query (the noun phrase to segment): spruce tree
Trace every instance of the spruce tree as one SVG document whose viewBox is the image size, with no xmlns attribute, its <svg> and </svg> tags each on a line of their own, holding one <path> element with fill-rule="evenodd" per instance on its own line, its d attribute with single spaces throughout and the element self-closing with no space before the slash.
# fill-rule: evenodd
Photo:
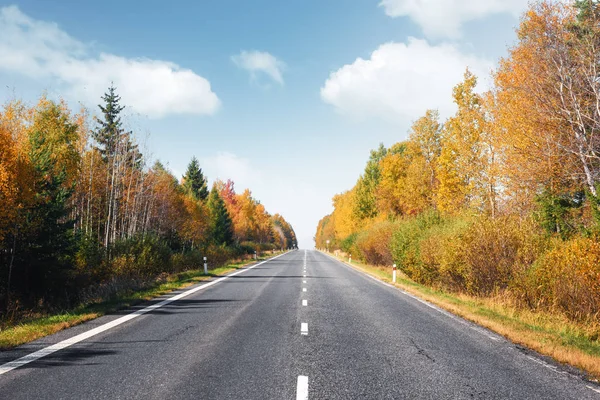
<svg viewBox="0 0 600 400">
<path fill-rule="evenodd" d="M 209 192 L 207 188 L 207 182 L 200 167 L 197 159 L 194 156 L 188 165 L 186 173 L 183 178 L 184 182 L 183 183 L 185 190 L 195 198 L 204 201 L 209 196 Z"/>
<path fill-rule="evenodd" d="M 74 233 L 74 221 L 69 218 L 71 211 L 69 200 L 73 193 L 75 187 L 66 184 L 68 178 L 65 166 L 55 161 L 53 149 L 58 143 L 52 143 L 41 130 L 30 135 L 30 157 L 35 173 L 36 204 L 27 210 L 27 222 L 23 229 L 22 247 L 18 253 L 16 264 L 21 267 L 16 269 L 15 280 L 27 284 L 20 290 L 30 296 L 30 301 L 35 301 L 39 298 L 54 299 L 65 294 L 73 283 L 69 280 L 73 265 L 73 259 L 75 250 Z M 70 129 L 73 133 L 76 126 L 66 124 L 65 129 Z M 59 143 L 71 147 L 74 143 Z M 65 137 L 70 136 L 66 132 Z"/>
<path fill-rule="evenodd" d="M 105 161 L 114 157 L 116 153 L 119 142 L 124 132 L 121 121 L 120 114 L 124 107 L 119 104 L 121 98 L 116 93 L 116 88 L 112 84 L 102 98 L 104 105 L 98 105 L 103 115 L 103 119 L 95 119 L 98 124 L 97 130 L 93 131 L 93 139 L 99 144 L 97 148 Z"/>
<path fill-rule="evenodd" d="M 216 187 L 214 185 L 208 197 L 207 205 L 209 213 L 211 238 L 213 243 L 217 245 L 229 245 L 233 244 L 233 224 L 224 202 L 220 196 Z"/>
<path fill-rule="evenodd" d="M 98 105 L 103 115 L 102 119 L 98 118 L 96 120 L 98 127 L 91 133 L 98 146 L 96 147 L 102 156 L 104 161 L 107 162 L 115 157 L 120 149 L 122 154 L 127 154 L 127 164 L 131 166 L 141 167 L 142 156 L 139 151 L 138 146 L 131 141 L 131 132 L 128 132 L 123 129 L 120 114 L 125 107 L 120 105 L 121 97 L 117 95 L 115 86 L 112 84 L 102 98 L 104 105 Z M 120 145 L 125 147 L 119 149 Z"/>
</svg>

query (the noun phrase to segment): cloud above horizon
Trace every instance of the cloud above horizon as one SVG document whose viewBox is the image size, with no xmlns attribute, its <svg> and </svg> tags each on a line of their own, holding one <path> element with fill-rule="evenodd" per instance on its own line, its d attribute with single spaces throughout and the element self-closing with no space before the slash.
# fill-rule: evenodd
<svg viewBox="0 0 600 400">
<path fill-rule="evenodd" d="M 421 27 L 426 36 L 432 38 L 457 38 L 462 35 L 461 28 L 464 23 L 498 14 L 510 14 L 517 18 L 527 6 L 529 0 L 487 0 L 483 1 L 461 0 L 382 0 L 379 5 L 389 17 L 408 17 Z"/>
<path fill-rule="evenodd" d="M 265 75 L 282 86 L 284 83 L 282 71 L 285 69 L 285 63 L 278 59 L 274 56 L 267 52 L 255 51 L 256 50 L 248 51 L 243 50 L 237 55 L 231 57 L 232 60 L 239 68 L 247 70 L 250 74 L 252 80 L 256 80 L 259 74 Z"/>
<path fill-rule="evenodd" d="M 209 115 L 216 113 L 221 106 L 221 102 L 211 88 L 210 82 L 205 78 L 172 62 L 145 58 L 129 58 L 103 52 L 95 52 L 92 45 L 81 42 L 64 31 L 56 23 L 36 20 L 23 13 L 17 6 L 0 7 L 0 69 L 44 82 L 58 83 L 67 96 L 88 105 L 95 105 L 112 81 L 118 89 L 124 104 L 141 114 L 145 114 L 150 118 L 158 118 L 175 114 L 186 114 Z"/>
<path fill-rule="evenodd" d="M 427 109 L 439 109 L 442 116 L 449 116 L 455 110 L 452 101 L 452 88 L 461 81 L 467 67 L 480 78 L 479 89 L 485 89 L 485 79 L 493 67 L 492 61 L 475 56 L 461 53 L 457 47 L 451 44 L 430 45 L 426 40 L 409 38 L 407 43 L 392 42 L 381 45 L 371 54 L 369 59 L 357 58 L 353 63 L 345 65 L 331 73 L 319 92 L 323 101 L 334 106 L 339 113 L 361 119 L 376 117 L 395 122 L 404 122 L 413 120 L 424 114 Z"/>
</svg>

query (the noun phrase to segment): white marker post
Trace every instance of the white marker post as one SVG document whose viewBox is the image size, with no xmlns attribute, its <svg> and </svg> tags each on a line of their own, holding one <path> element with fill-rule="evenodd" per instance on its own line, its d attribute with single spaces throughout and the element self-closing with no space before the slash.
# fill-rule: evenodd
<svg viewBox="0 0 600 400">
<path fill-rule="evenodd" d="M 257 253 L 255 250 L 254 254 L 254 258 L 256 261 L 257 257 Z"/>
<path fill-rule="evenodd" d="M 207 275 L 208 274 L 207 263 L 207 257 L 205 257 L 207 256 L 203 257 L 204 263 L 204 275 Z"/>
<path fill-rule="evenodd" d="M 352 260 L 351 253 L 349 256 L 349 262 L 351 265 Z"/>
<path fill-rule="evenodd" d="M 396 273 L 397 275 L 396 271 L 397 267 L 396 264 L 393 264 L 393 274 L 392 279 L 393 283 L 396 283 Z"/>
</svg>

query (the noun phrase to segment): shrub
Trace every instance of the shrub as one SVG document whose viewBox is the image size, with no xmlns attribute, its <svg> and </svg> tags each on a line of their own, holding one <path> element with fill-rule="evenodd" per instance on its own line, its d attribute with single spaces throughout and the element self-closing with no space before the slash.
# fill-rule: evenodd
<svg viewBox="0 0 600 400">
<path fill-rule="evenodd" d="M 544 307 L 560 311 L 571 319 L 580 320 L 592 318 L 598 319 L 600 311 L 600 243 L 597 238 L 584 238 L 580 237 L 567 241 L 555 240 L 553 248 L 540 258 L 532 269 L 529 276 L 529 289 L 533 294 L 533 298 L 538 299 L 536 306 Z"/>
<path fill-rule="evenodd" d="M 222 266 L 231 260 L 236 258 L 239 254 L 239 250 L 235 248 L 227 246 L 221 245 L 220 246 L 214 245 L 210 245 L 205 252 L 205 255 L 207 258 L 209 269 L 213 269 Z"/>
<path fill-rule="evenodd" d="M 375 224 L 365 231 L 356 236 L 355 244 L 360 253 L 360 257 L 369 264 L 376 265 L 389 265 L 393 264 L 393 260 L 390 245 L 391 237 L 397 226 L 397 223 L 388 221 L 384 221 Z"/>
<path fill-rule="evenodd" d="M 171 258 L 172 252 L 168 245 L 156 235 L 141 235 L 132 238 L 116 242 L 110 249 L 112 269 L 116 275 L 139 276 L 154 276 L 164 272 L 172 272 Z"/>
<path fill-rule="evenodd" d="M 436 269 L 430 269 L 428 265 L 423 264 L 421 257 L 420 246 L 421 241 L 431 227 L 441 224 L 442 220 L 437 212 L 430 211 L 419 215 L 415 218 L 406 219 L 398 223 L 398 227 L 393 234 L 390 243 L 391 253 L 394 261 L 398 266 L 402 270 L 412 279 L 418 282 L 426 284 L 431 284 L 436 281 L 438 277 Z"/>
<path fill-rule="evenodd" d="M 353 233 L 344 239 L 343 239 L 340 244 L 340 248 L 346 253 L 353 254 L 358 254 L 360 253 L 356 247 L 356 240 L 358 235 L 357 233 Z"/>
<path fill-rule="evenodd" d="M 518 293 L 524 275 L 541 253 L 544 245 L 544 239 L 539 233 L 537 225 L 530 219 L 522 219 L 514 216 L 493 219 L 486 217 L 480 217 L 470 227 L 462 237 L 461 244 L 467 282 L 466 287 L 472 294 L 485 295 L 512 286 Z"/>
<path fill-rule="evenodd" d="M 173 272 L 180 272 L 188 270 L 199 269 L 203 268 L 203 258 L 202 253 L 197 249 L 190 250 L 183 253 L 176 253 L 172 255 L 171 261 Z"/>
<path fill-rule="evenodd" d="M 105 251 L 100 245 L 96 237 L 92 235 L 80 235 L 77 239 L 77 250 L 75 256 L 75 261 L 78 287 L 84 287 L 94 282 L 100 282 L 109 278 L 110 274 L 110 269 L 105 259 Z"/>
<path fill-rule="evenodd" d="M 465 265 L 463 246 L 463 236 L 472 223 L 471 218 L 459 217 L 448 219 L 444 219 L 442 223 L 438 224 L 432 226 L 424 232 L 419 244 L 419 255 L 423 270 L 428 272 L 431 279 L 435 279 L 438 285 L 450 290 L 461 291 L 465 289 L 467 280 L 467 275 Z"/>
</svg>

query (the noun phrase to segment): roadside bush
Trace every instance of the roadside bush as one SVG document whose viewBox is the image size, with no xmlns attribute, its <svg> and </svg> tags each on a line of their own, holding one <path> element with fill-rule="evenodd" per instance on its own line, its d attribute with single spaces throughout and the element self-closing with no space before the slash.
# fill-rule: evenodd
<svg viewBox="0 0 600 400">
<path fill-rule="evenodd" d="M 357 233 L 353 233 L 341 241 L 340 246 L 341 250 L 346 253 L 359 255 L 361 253 L 360 252 L 356 246 L 356 240 L 358 236 L 358 234 Z"/>
<path fill-rule="evenodd" d="M 578 237 L 565 242 L 556 240 L 552 249 L 538 259 L 529 275 L 529 289 L 532 293 L 532 297 L 538 300 L 535 306 L 542 307 L 561 312 L 573 320 L 599 319 L 600 315 L 600 243 L 597 238 L 588 238 Z"/>
<path fill-rule="evenodd" d="M 106 261 L 104 248 L 101 247 L 96 237 L 92 235 L 88 236 L 82 235 L 77 238 L 77 250 L 75 256 L 77 287 L 84 287 L 95 282 L 101 282 L 107 280 L 110 276 L 110 270 L 109 265 Z"/>
<path fill-rule="evenodd" d="M 536 224 L 530 219 L 524 219 L 517 217 L 502 217 L 493 219 L 481 216 L 461 237 L 462 257 L 464 265 L 467 290 L 473 294 L 486 295 L 511 287 L 518 293 L 525 289 L 522 284 L 525 274 L 542 252 L 544 241 Z"/>
<path fill-rule="evenodd" d="M 116 275 L 149 277 L 157 275 L 163 272 L 172 272 L 171 258 L 172 252 L 168 245 L 158 237 L 154 235 L 147 235 L 144 237 L 140 235 L 132 238 L 116 242 L 110 249 L 111 257 L 110 263 L 112 271 Z"/>
<path fill-rule="evenodd" d="M 205 255 L 207 258 L 209 269 L 213 269 L 222 266 L 233 259 L 234 259 L 241 255 L 238 249 L 232 247 L 224 246 L 210 245 L 205 252 Z"/>
<path fill-rule="evenodd" d="M 455 218 L 444 219 L 442 223 L 438 224 L 432 226 L 424 232 L 419 244 L 419 250 L 420 260 L 423 270 L 428 272 L 432 279 L 436 278 L 435 284 L 444 288 L 455 291 L 461 291 L 465 290 L 467 279 L 467 272 L 465 266 L 463 243 L 465 234 L 472 224 L 472 219 L 463 217 L 453 217 Z"/>
<path fill-rule="evenodd" d="M 393 260 L 390 245 L 391 237 L 398 224 L 390 221 L 383 221 L 375 224 L 367 230 L 362 232 L 356 237 L 355 246 L 359 250 L 361 259 L 372 265 L 389 265 L 393 264 Z"/>
<path fill-rule="evenodd" d="M 173 272 L 180 272 L 190 270 L 203 268 L 203 257 L 201 251 L 197 249 L 189 250 L 184 253 L 173 253 L 171 260 L 172 268 Z"/>
<path fill-rule="evenodd" d="M 398 227 L 393 234 L 390 243 L 391 253 L 394 261 L 402 271 L 408 275 L 411 279 L 424 284 L 432 284 L 438 280 L 437 268 L 427 265 L 422 262 L 420 244 L 429 229 L 443 222 L 440 216 L 437 212 L 430 211 L 419 215 L 415 218 L 406 219 L 398 223 Z"/>
</svg>

